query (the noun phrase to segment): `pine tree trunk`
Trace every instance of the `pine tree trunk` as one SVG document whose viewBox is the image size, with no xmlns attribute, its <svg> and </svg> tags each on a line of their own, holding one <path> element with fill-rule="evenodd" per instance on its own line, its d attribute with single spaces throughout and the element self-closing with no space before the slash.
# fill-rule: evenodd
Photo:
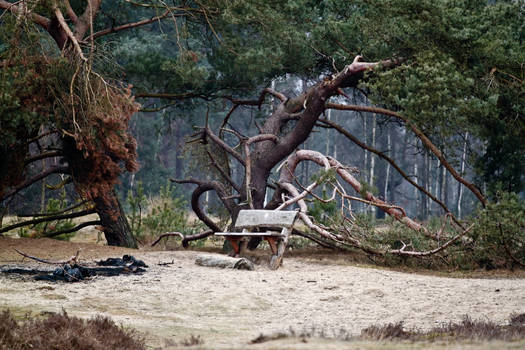
<svg viewBox="0 0 525 350">
<path fill-rule="evenodd" d="M 132 248 L 137 248 L 137 243 L 132 234 L 131 228 L 123 211 L 117 196 L 113 190 L 108 196 L 114 204 L 107 204 L 101 197 L 94 199 L 95 209 L 100 219 L 108 245 L 113 246 L 118 246 Z"/>
<path fill-rule="evenodd" d="M 422 187 L 426 190 L 428 191 L 429 181 L 429 156 L 427 151 L 425 149 L 423 156 L 422 182 Z M 425 220 L 428 216 L 429 212 L 428 207 L 429 202 L 428 204 L 427 196 L 422 196 L 421 205 L 420 219 Z"/>
</svg>

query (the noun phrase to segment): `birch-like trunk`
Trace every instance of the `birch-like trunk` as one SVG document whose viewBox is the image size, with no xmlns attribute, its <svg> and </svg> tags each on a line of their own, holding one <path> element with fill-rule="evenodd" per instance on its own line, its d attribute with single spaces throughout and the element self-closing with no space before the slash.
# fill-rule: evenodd
<svg viewBox="0 0 525 350">
<path fill-rule="evenodd" d="M 463 146 L 463 150 L 461 158 L 460 170 L 460 174 L 464 177 L 466 155 L 467 147 L 468 136 L 469 136 L 468 132 L 465 133 L 465 138 Z M 458 183 L 457 207 L 457 215 L 458 219 L 461 219 L 462 209 L 462 205 L 463 187 L 461 183 Z"/>
<path fill-rule="evenodd" d="M 371 189 L 373 188 L 374 184 L 375 161 L 375 157 L 373 153 L 371 153 L 370 156 L 370 171 L 369 184 Z M 376 134 L 377 120 L 377 116 L 374 112 L 373 116 L 372 125 L 372 148 L 376 149 Z M 376 207 L 374 206 L 370 206 L 369 209 L 372 214 L 376 214 Z"/>
</svg>

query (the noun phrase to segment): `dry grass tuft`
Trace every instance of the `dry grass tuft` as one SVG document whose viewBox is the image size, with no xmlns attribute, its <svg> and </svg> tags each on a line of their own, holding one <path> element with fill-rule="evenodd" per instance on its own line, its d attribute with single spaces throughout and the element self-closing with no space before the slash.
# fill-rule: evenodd
<svg viewBox="0 0 525 350">
<path fill-rule="evenodd" d="M 187 346 L 202 345 L 204 342 L 202 338 L 198 335 L 196 336 L 192 334 L 187 338 L 181 341 L 181 345 L 183 346 Z"/>
<path fill-rule="evenodd" d="M 109 318 L 98 316 L 88 320 L 68 316 L 65 311 L 60 314 L 51 314 L 47 319 L 29 319 L 24 322 L 17 322 L 9 310 L 0 313 L 0 350 L 46 350 L 50 349 L 57 350 L 103 350 L 107 349 L 120 350 L 145 350 L 144 341 L 135 333 L 118 326 Z"/>
<path fill-rule="evenodd" d="M 361 338 L 371 339 L 378 340 L 402 340 L 410 338 L 411 334 L 403 329 L 403 322 L 399 322 L 394 324 L 390 323 L 390 324 L 380 326 L 374 325 L 370 326 L 366 328 L 361 331 Z"/>
<path fill-rule="evenodd" d="M 441 341 L 445 340 L 452 341 L 489 341 L 493 340 L 508 341 L 515 341 L 525 339 L 525 314 L 512 314 L 507 325 L 499 325 L 491 321 L 485 320 L 472 320 L 469 316 L 465 316 L 463 320 L 459 323 L 448 323 L 432 329 L 428 331 L 414 330 L 404 330 L 402 321 L 394 324 L 378 325 L 372 325 L 362 330 L 358 337 L 343 329 L 338 332 L 328 332 L 321 328 L 312 327 L 301 332 L 297 332 L 291 329 L 287 332 L 280 332 L 269 335 L 260 335 L 251 341 L 252 344 L 268 342 L 284 338 L 320 338 L 335 339 L 345 341 L 358 341 L 362 340 L 373 341 L 377 340 L 382 341 Z"/>
<path fill-rule="evenodd" d="M 404 331 L 402 322 L 395 324 L 389 324 L 381 326 L 374 325 L 362 330 L 360 338 L 379 340 L 410 340 L 414 341 L 451 339 L 456 341 L 459 340 L 484 341 L 494 340 L 511 341 L 525 339 L 525 314 L 511 315 L 508 325 L 500 325 L 488 320 L 472 320 L 469 316 L 465 316 L 460 323 L 450 323 L 439 326 L 424 332 L 416 330 L 414 331 Z"/>
</svg>

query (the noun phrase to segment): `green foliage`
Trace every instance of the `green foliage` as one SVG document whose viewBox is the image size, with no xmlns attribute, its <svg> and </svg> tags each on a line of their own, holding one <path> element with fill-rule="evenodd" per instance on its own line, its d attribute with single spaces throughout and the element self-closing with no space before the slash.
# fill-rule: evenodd
<svg viewBox="0 0 525 350">
<path fill-rule="evenodd" d="M 7 186 L 15 185 L 22 181 L 24 170 L 24 163 L 20 161 L 29 151 L 27 139 L 35 137 L 38 133 L 41 125 L 47 123 L 53 114 L 53 91 L 48 87 L 62 84 L 60 76 L 56 76 L 57 72 L 69 70 L 63 59 L 52 57 L 48 58 L 53 64 L 44 64 L 45 59 L 37 54 L 41 47 L 43 35 L 32 24 L 24 24 L 19 28 L 12 17 L 6 17 L 0 26 L 0 60 L 3 64 L 0 74 L 0 196 Z"/>
<path fill-rule="evenodd" d="M 127 200 L 130 210 L 128 217 L 132 232 L 139 237 L 143 235 L 142 216 L 143 211 L 145 208 L 147 201 L 142 184 L 142 182 L 138 181 L 135 191 L 131 190 L 128 191 Z"/>
<path fill-rule="evenodd" d="M 175 197 L 175 189 L 168 180 L 165 185 L 161 187 L 158 197 L 148 200 L 144 192 L 143 185 L 139 182 L 135 192 L 128 192 L 127 203 L 130 209 L 129 219 L 134 235 L 140 238 L 149 237 L 156 237 L 161 234 L 166 232 L 175 231 L 180 232 L 184 235 L 195 233 L 201 229 L 201 225 L 192 223 L 188 216 L 187 202 L 179 197 Z"/>
<path fill-rule="evenodd" d="M 19 230 L 20 237 L 24 237 L 37 238 L 48 233 L 71 229 L 76 226 L 72 219 L 61 219 L 37 224 L 31 227 L 30 229 L 26 227 L 21 227 Z M 67 199 L 65 190 L 63 190 L 59 198 L 49 198 L 46 203 L 45 215 L 51 216 L 57 214 L 67 208 L 70 204 Z M 55 236 L 52 238 L 60 240 L 68 240 L 76 234 L 76 231 Z"/>
<path fill-rule="evenodd" d="M 311 182 L 316 182 L 320 185 L 321 184 L 327 183 L 336 179 L 336 170 L 332 168 L 331 168 L 327 170 L 321 169 L 316 173 L 313 174 L 310 179 Z"/>
<path fill-rule="evenodd" d="M 474 227 L 460 240 L 450 246 L 444 252 L 421 259 L 414 259 L 404 256 L 384 256 L 384 262 L 391 265 L 424 266 L 431 268 L 453 267 L 463 269 L 473 269 L 481 267 L 488 269 L 521 267 L 525 266 L 525 202 L 513 193 L 499 192 L 497 201 L 489 203 L 485 209 L 480 209 L 473 220 L 475 220 Z M 437 242 L 416 231 L 410 229 L 398 222 L 393 222 L 387 231 L 362 236 L 366 245 L 380 250 L 399 249 L 406 245 L 406 250 L 410 250 L 423 252 L 434 249 L 458 233 L 457 228 L 448 222 L 441 233 L 442 240 Z M 432 218 L 426 225 L 429 231 L 435 233 L 441 231 L 443 224 L 443 218 Z M 367 225 L 366 218 L 356 223 L 359 227 Z M 368 224 L 368 232 L 374 231 L 373 225 Z"/>
<path fill-rule="evenodd" d="M 378 188 L 374 185 L 370 185 L 365 179 L 361 178 L 360 181 L 361 186 L 360 195 L 362 198 L 366 198 L 367 197 L 367 193 L 370 193 L 374 195 L 377 195 L 379 192 Z"/>
<path fill-rule="evenodd" d="M 337 202 L 335 201 L 324 202 L 317 199 L 315 199 L 312 205 L 309 206 L 309 214 L 313 216 L 316 220 L 318 222 L 324 225 L 329 225 L 333 223 L 340 217 L 337 206 Z M 323 197 L 325 197 L 325 193 L 323 193 Z"/>
<path fill-rule="evenodd" d="M 479 211 L 476 220 L 476 224 L 471 234 L 473 241 L 473 256 L 480 265 L 489 268 L 520 266 L 525 266 L 525 201 L 521 199 L 514 193 L 499 192 L 497 196 L 497 201 L 487 205 L 487 207 Z"/>
<path fill-rule="evenodd" d="M 407 59 L 403 65 L 374 74 L 363 84 L 363 88 L 370 90 L 373 101 L 398 111 L 423 130 L 451 159 L 459 149 L 453 136 L 468 132 L 486 143 L 486 148 L 479 154 L 474 155 L 479 182 L 487 183 L 490 191 L 494 194 L 499 182 L 506 191 L 520 192 L 525 186 L 525 153 L 524 74 L 522 63 L 525 59 L 525 26 L 523 20 L 525 9 L 521 2 L 501 1 L 488 2 L 478 1 L 382 0 L 374 4 L 358 1 L 364 14 L 361 20 L 354 17 L 363 29 L 363 33 L 368 39 L 367 51 L 375 57 L 399 56 Z"/>
</svg>

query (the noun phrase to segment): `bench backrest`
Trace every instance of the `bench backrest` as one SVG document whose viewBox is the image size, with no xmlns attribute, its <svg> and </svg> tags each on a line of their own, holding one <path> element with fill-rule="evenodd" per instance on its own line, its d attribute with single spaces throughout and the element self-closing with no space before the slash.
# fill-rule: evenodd
<svg viewBox="0 0 525 350">
<path fill-rule="evenodd" d="M 259 226 L 266 227 L 291 228 L 293 225 L 297 215 L 297 211 L 285 211 L 263 210 L 240 210 L 235 226 L 236 228 L 241 229 L 259 227 Z"/>
</svg>

